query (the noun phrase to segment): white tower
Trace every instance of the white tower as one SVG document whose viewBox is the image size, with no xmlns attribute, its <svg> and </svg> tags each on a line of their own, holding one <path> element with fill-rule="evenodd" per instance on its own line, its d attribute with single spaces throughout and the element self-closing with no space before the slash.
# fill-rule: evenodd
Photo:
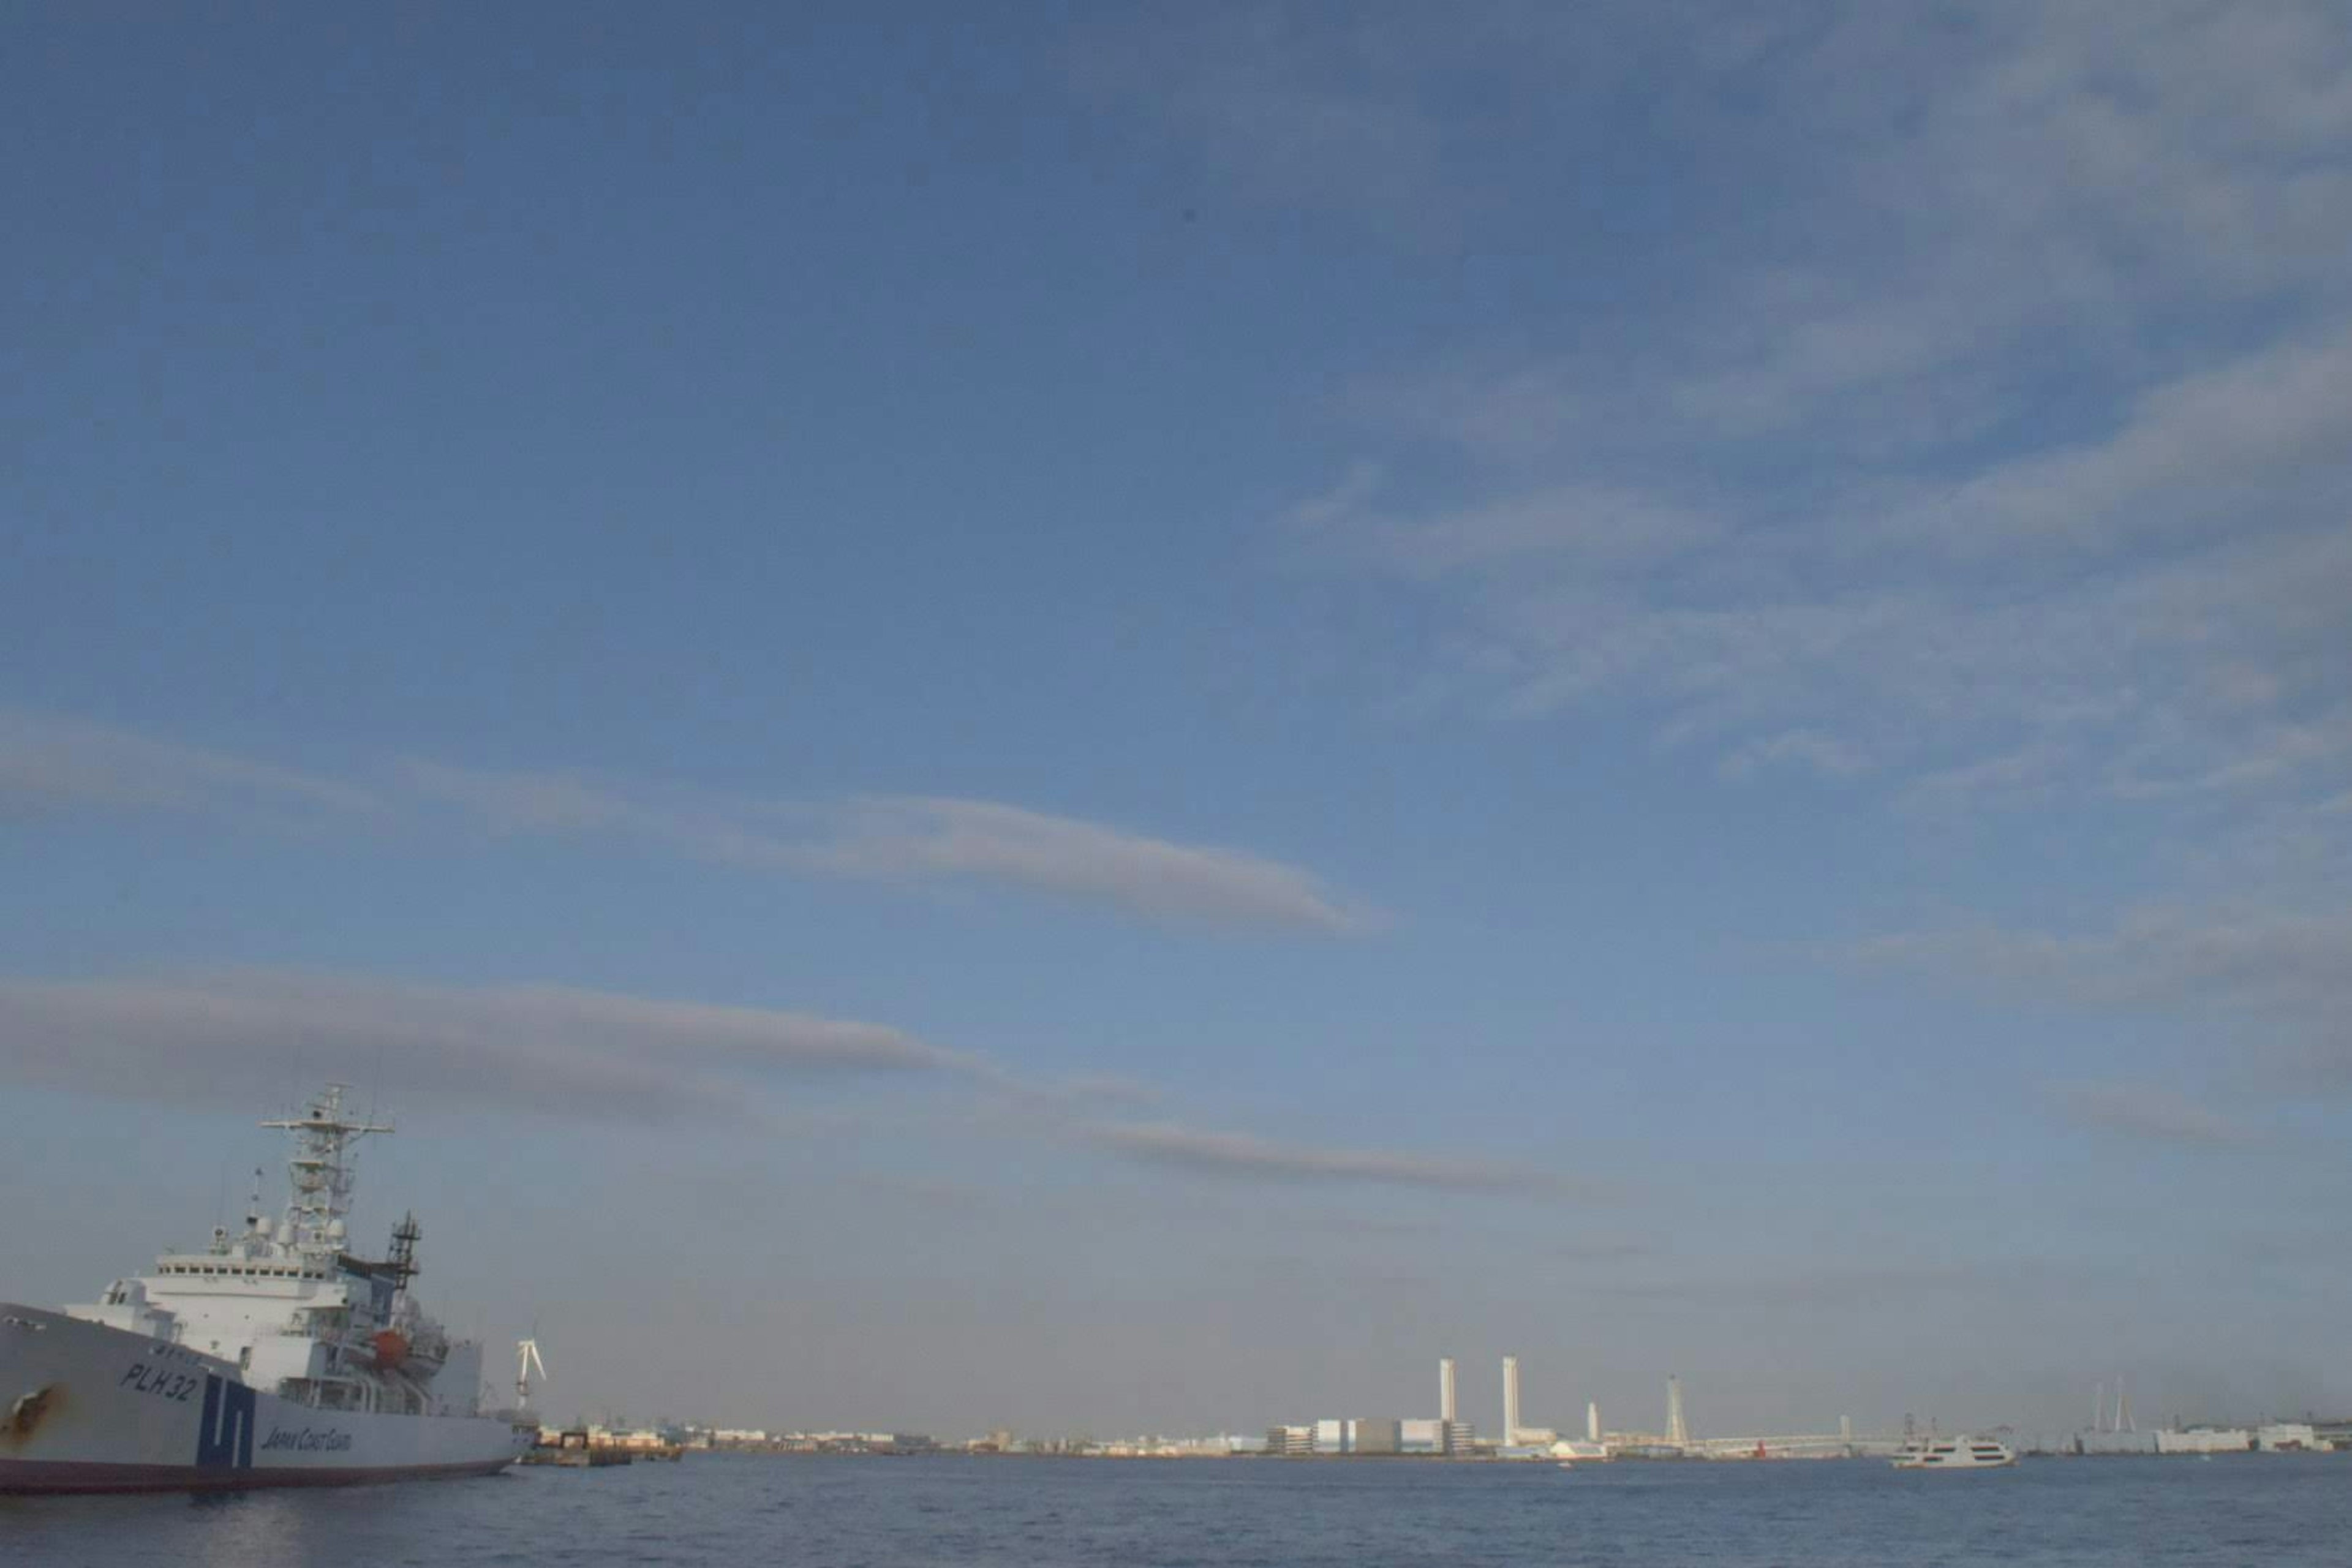
<svg viewBox="0 0 2352 1568">
<path fill-rule="evenodd" d="M 1666 1441 L 1672 1446 L 1685 1446 L 1689 1442 L 1685 1415 L 1682 1389 L 1678 1376 L 1670 1375 L 1668 1382 L 1668 1406 Z"/>
<path fill-rule="evenodd" d="M 1439 1363 L 1440 1391 L 1440 1421 L 1450 1424 L 1457 1420 L 1455 1370 L 1455 1363 L 1453 1357 L 1442 1357 Z"/>
<path fill-rule="evenodd" d="M 518 1342 L 517 1411 L 529 1411 L 530 1392 L 530 1379 L 534 1368 L 543 1383 L 547 1374 L 535 1338 L 527 1338 Z"/>
<path fill-rule="evenodd" d="M 1504 1404 L 1502 1440 L 1507 1447 L 1516 1445 L 1518 1439 L 1520 1405 L 1518 1367 L 1517 1356 L 1504 1356 L 1502 1363 L 1503 1392 Z"/>
<path fill-rule="evenodd" d="M 1588 1403 L 1587 1427 L 1588 1441 L 1597 1444 L 1601 1441 L 1601 1421 L 1597 1401 Z"/>
</svg>

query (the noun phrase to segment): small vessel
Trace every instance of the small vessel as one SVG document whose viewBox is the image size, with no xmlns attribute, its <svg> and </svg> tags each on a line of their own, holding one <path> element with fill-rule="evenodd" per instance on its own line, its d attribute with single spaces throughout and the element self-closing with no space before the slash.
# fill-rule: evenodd
<svg viewBox="0 0 2352 1568">
<path fill-rule="evenodd" d="M 1909 1446 L 1891 1463 L 1897 1469 L 1979 1469 L 2011 1467 L 2017 1463 L 2015 1453 L 2005 1445 L 1990 1437 L 1965 1436 L 1937 1438 Z"/>
<path fill-rule="evenodd" d="M 480 1345 L 450 1338 L 412 1293 L 421 1232 L 412 1215 L 394 1226 L 385 1257 L 373 1260 L 350 1252 L 345 1224 L 354 1184 L 352 1145 L 394 1130 L 348 1112 L 341 1085 L 331 1085 L 297 1118 L 263 1122 L 290 1134 L 290 1198 L 280 1219 L 261 1214 L 257 1194 L 240 1232 L 217 1226 L 205 1250 L 161 1255 L 151 1273 L 110 1283 L 97 1302 L 53 1311 L 0 1301 L 0 1494 L 243 1489 L 483 1474 L 506 1468 L 535 1440 L 536 1418 L 482 1410 Z"/>
</svg>

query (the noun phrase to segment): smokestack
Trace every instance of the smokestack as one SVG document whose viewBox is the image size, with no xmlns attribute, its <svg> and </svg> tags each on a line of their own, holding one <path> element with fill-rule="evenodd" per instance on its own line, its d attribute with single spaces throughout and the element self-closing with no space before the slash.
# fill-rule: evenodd
<svg viewBox="0 0 2352 1568">
<path fill-rule="evenodd" d="M 1678 1376 L 1670 1375 L 1668 1382 L 1668 1428 L 1666 1438 L 1668 1443 L 1678 1447 L 1687 1445 L 1688 1439 L 1682 1390 Z"/>
<path fill-rule="evenodd" d="M 1517 1445 L 1520 1410 L 1518 1363 L 1517 1356 L 1505 1356 L 1502 1363 L 1504 1405 L 1502 1441 L 1506 1446 Z"/>
<path fill-rule="evenodd" d="M 1587 1431 L 1588 1440 L 1596 1444 L 1601 1441 L 1601 1421 L 1597 1401 L 1588 1404 Z"/>
<path fill-rule="evenodd" d="M 1455 1361 L 1450 1356 L 1441 1358 L 1439 1364 L 1440 1388 L 1440 1420 L 1446 1423 L 1457 1421 L 1455 1371 Z"/>
</svg>

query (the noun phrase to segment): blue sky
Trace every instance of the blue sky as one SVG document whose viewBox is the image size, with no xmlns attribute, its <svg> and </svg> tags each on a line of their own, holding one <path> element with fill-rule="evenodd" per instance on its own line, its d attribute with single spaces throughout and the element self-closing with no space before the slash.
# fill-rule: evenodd
<svg viewBox="0 0 2352 1568">
<path fill-rule="evenodd" d="M 1460 1355 L 1470 1401 L 1499 1353 L 1523 1356 L 1533 1418 L 1654 1424 L 1673 1370 L 1702 1428 L 2075 1418 L 2095 1379 L 2130 1376 L 2143 1411 L 2235 1416 L 2344 1405 L 2345 1106 L 2352 1074 L 2352 45 L 2328 5 L 1618 7 L 906 8 L 894 16 L 527 6 L 371 18 L 37 12 L 0 68 L 10 245 L 0 265 L 0 1176 L 20 1206 L 7 1294 L 70 1300 L 205 1227 L 270 1144 L 247 1121 L 331 1073 L 398 1111 L 404 1131 L 370 1156 L 367 1223 L 415 1201 L 438 1300 L 495 1342 L 540 1320 L 562 1406 L 773 1424 L 1197 1429 L 1428 1406 L 1431 1358 Z"/>
</svg>

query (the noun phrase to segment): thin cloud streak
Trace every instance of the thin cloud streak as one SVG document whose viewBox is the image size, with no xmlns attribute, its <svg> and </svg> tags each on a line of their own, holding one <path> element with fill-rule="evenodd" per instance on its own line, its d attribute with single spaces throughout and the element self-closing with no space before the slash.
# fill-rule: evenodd
<svg viewBox="0 0 2352 1568">
<path fill-rule="evenodd" d="M 2133 1007 L 2215 1005 L 2293 1017 L 2336 1016 L 2352 1005 L 2352 913 L 2300 914 L 2272 910 L 2221 910 L 2200 914 L 2162 908 L 2136 910 L 2109 930 L 2070 934 L 1984 927 L 1953 931 L 1888 933 L 1835 950 L 1862 963 L 1944 971 L 1969 980 L 1997 984 L 2019 994 L 2046 996 L 2086 1005 Z"/>
<path fill-rule="evenodd" d="M 712 1005 L 550 985 L 467 987 L 312 972 L 243 969 L 100 980 L 0 979 L 0 1074 L 19 1084 L 118 1098 L 232 1103 L 257 1082 L 282 1083 L 290 1065 L 373 1081 L 379 1068 L 399 1095 L 597 1121 L 667 1122 L 697 1116 L 736 1126 L 757 1119 L 756 1089 L 781 1078 L 978 1076 L 984 1065 L 887 1026 L 771 1009 Z"/>
<path fill-rule="evenodd" d="M 374 813 L 383 806 L 376 793 L 357 785 L 212 750 L 179 744 L 96 722 L 18 709 L 0 708 L 0 810 L 94 806 L 189 810 L 196 809 Z"/>
<path fill-rule="evenodd" d="M 2252 1129 L 2188 1097 L 2153 1085 L 2118 1082 L 2085 1082 L 2052 1085 L 2045 1090 L 2054 1106 L 2067 1118 L 2082 1125 L 2145 1141 L 2200 1149 L 2250 1148 L 2257 1140 Z"/>
<path fill-rule="evenodd" d="M 1276 1142 L 1247 1134 L 1202 1130 L 1171 1122 L 1096 1123 L 1081 1129 L 1082 1136 L 1096 1145 L 1137 1162 L 1215 1176 L 1280 1183 L 1382 1184 L 1467 1193 L 1556 1194 L 1567 1184 L 1557 1174 L 1517 1167 L 1440 1159 L 1391 1151 Z"/>
<path fill-rule="evenodd" d="M 1061 896 L 1107 902 L 1134 914 L 1222 923 L 1260 924 L 1339 934 L 1359 932 L 1379 923 L 1375 913 L 1342 905 L 1302 869 L 1228 849 L 1182 845 L 1079 820 L 987 802 L 946 798 L 893 797 L 863 800 L 838 816 L 831 840 L 808 851 L 812 863 L 846 875 L 882 878 L 968 877 L 1007 882 Z"/>
<path fill-rule="evenodd" d="M 1143 1164 L 1250 1181 L 1410 1187 L 1461 1194 L 1558 1194 L 1566 1184 L 1552 1173 L 1394 1152 L 1288 1144 L 1175 1125 L 1084 1120 L 1152 1097 L 1147 1086 L 1093 1078 L 1035 1085 L 986 1058 L 944 1048 L 889 1026 L 770 1008 L 723 1005 L 541 984 L 469 987 L 310 971 L 237 969 L 94 980 L 0 979 L 0 1082 L 109 1098 L 243 1108 L 257 1084 L 284 1084 L 289 1072 L 383 1084 L 403 1102 L 429 1101 L 582 1121 L 659 1126 L 688 1122 L 755 1132 L 771 1126 L 788 1087 L 860 1078 L 957 1089 L 992 1110 L 968 1124 L 1025 1140 L 1040 1135 Z"/>
<path fill-rule="evenodd" d="M 442 806 L 494 831 L 570 838 L 635 840 L 701 863 L 766 872 L 902 883 L 978 882 L 1110 908 L 1129 916 L 1216 928 L 1273 929 L 1337 936 L 1368 932 L 1384 922 L 1378 910 L 1341 900 L 1305 868 L 1231 848 L 1179 843 L 1095 822 L 986 801 L 919 795 L 871 795 L 842 803 L 720 800 L 674 788 L 596 783 L 562 773 L 488 771 L 414 757 L 398 763 L 381 789 L 307 773 L 238 756 L 161 742 L 121 729 L 15 710 L 0 710 L 0 810 L 87 808 L 365 815 L 382 818 L 394 807 Z"/>
<path fill-rule="evenodd" d="M 2352 910 L 2318 911 L 2234 907 L 2197 911 L 2173 908 L 2135 909 L 2108 930 L 2064 933 L 1990 927 L 1890 933 L 1822 951 L 1862 966 L 1927 973 L 2014 1000 L 2137 1015 L 2169 1015 L 2225 1033 L 2213 1048 L 2228 1052 L 2233 1088 L 2273 1100 L 2337 1100 L 2352 1089 Z M 2124 1132 L 2216 1145 L 2249 1140 L 2252 1131 L 2207 1107 L 2153 1087 L 2109 1083 L 2053 1089 L 2057 1105 L 2077 1120 Z"/>
<path fill-rule="evenodd" d="M 493 773 L 411 760 L 403 775 L 415 790 L 502 830 L 567 836 L 625 835 L 652 842 L 689 858 L 743 868 L 899 882 L 982 881 L 1112 907 L 1132 916 L 1216 925 L 1278 928 L 1340 936 L 1379 925 L 1377 912 L 1343 903 L 1300 868 L 1230 849 L 1180 844 L 1093 822 L 984 801 L 929 796 L 867 796 L 841 805 L 665 800 L 562 774 Z"/>
</svg>

